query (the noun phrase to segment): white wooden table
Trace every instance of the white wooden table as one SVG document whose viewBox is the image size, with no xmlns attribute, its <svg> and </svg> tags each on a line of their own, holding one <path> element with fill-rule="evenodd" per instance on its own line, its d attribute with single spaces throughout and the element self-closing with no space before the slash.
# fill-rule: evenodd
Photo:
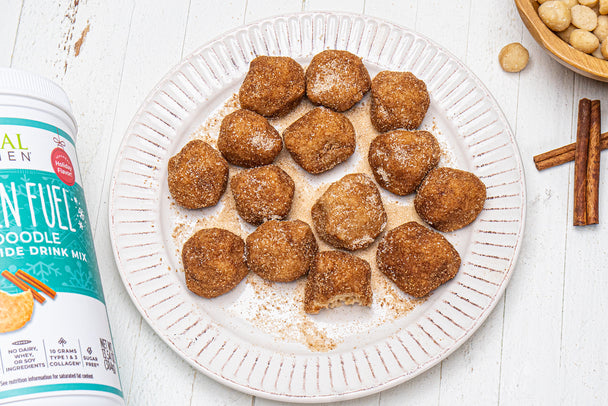
<svg viewBox="0 0 608 406">
<path fill-rule="evenodd" d="M 523 26 L 512 1 L 384 0 L 79 0 L 0 0 L 0 65 L 26 69 L 54 79 L 68 92 L 79 125 L 78 152 L 124 391 L 127 405 L 271 405 L 277 403 L 252 397 L 223 386 L 190 367 L 159 339 L 136 310 L 123 286 L 112 255 L 107 220 L 109 188 L 114 160 L 127 125 L 149 91 L 171 67 L 199 46 L 231 28 L 272 15 L 305 10 L 340 10 L 380 17 L 421 32 L 450 50 L 478 75 L 498 101 L 516 135 L 525 168 L 528 195 L 525 237 L 515 273 L 500 303 L 474 336 L 443 362 L 409 382 L 367 398 L 343 402 L 349 405 L 573 405 L 608 404 L 608 268 L 608 203 L 608 173 L 601 178 L 600 226 L 572 227 L 572 164 L 539 173 L 533 166 L 532 155 L 574 141 L 577 101 L 583 97 L 603 99 L 604 122 L 608 120 L 608 85 L 578 76 L 552 60 L 534 41 Z M 501 47 L 517 40 L 530 50 L 530 65 L 520 74 L 503 73 L 496 58 Z M 603 173 L 607 169 L 604 154 Z"/>
</svg>

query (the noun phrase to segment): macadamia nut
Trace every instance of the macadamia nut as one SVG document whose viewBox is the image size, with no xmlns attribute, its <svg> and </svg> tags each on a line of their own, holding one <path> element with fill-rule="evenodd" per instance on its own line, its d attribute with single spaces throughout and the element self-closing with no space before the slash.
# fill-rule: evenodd
<svg viewBox="0 0 608 406">
<path fill-rule="evenodd" d="M 593 7 L 592 8 L 592 9 L 596 15 L 596 16 L 600 16 L 601 15 L 599 11 L 599 4 Z"/>
<path fill-rule="evenodd" d="M 538 12 L 541 19 L 552 31 L 561 31 L 566 29 L 571 24 L 571 13 L 569 8 L 562 1 L 552 0 L 551 1 L 547 1 L 540 5 Z"/>
<path fill-rule="evenodd" d="M 605 40 L 608 36 L 608 16 L 602 15 L 600 15 L 597 19 L 597 26 L 596 28 L 593 32 L 598 38 L 601 42 Z"/>
<path fill-rule="evenodd" d="M 582 5 L 578 5 L 571 8 L 571 20 L 572 24 L 578 28 L 588 31 L 592 31 L 596 28 L 597 24 L 597 17 L 595 13 L 591 8 Z"/>
<path fill-rule="evenodd" d="M 511 43 L 502 48 L 499 54 L 499 62 L 503 70 L 507 72 L 518 72 L 524 69 L 528 62 L 529 58 L 529 54 L 526 48 L 519 43 Z"/>
<path fill-rule="evenodd" d="M 601 45 L 601 52 L 604 57 L 604 58 L 608 59 L 608 39 L 606 40 L 604 40 Z"/>
<path fill-rule="evenodd" d="M 570 36 L 572 32 L 576 29 L 578 28 L 574 27 L 576 26 L 570 25 L 567 29 L 559 32 L 557 34 L 562 40 L 568 43 L 570 42 Z"/>
<path fill-rule="evenodd" d="M 575 6 L 579 4 L 578 0 L 560 0 L 570 9 Z"/>
<path fill-rule="evenodd" d="M 598 0 L 578 0 L 578 3 L 581 5 L 589 7 L 594 7 L 598 4 Z"/>
<path fill-rule="evenodd" d="M 602 60 L 604 60 L 605 59 L 601 51 L 601 44 L 591 55 Z"/>
<path fill-rule="evenodd" d="M 603 60 L 608 60 L 608 14 L 608 0 L 536 0 L 540 5 L 537 10 L 542 21 L 562 39 L 576 49 Z M 511 58 L 516 58 L 512 53 L 516 50 L 522 52 L 514 46 L 519 44 L 509 44 L 502 49 L 499 55 L 499 61 L 505 71 L 516 72 L 522 69 L 525 65 L 520 69 L 514 66 Z M 526 52 L 526 63 L 527 61 L 527 50 Z M 568 20 L 569 24 L 565 25 Z"/>
<path fill-rule="evenodd" d="M 570 37 L 570 44 L 576 49 L 586 53 L 591 53 L 596 50 L 599 45 L 599 39 L 591 32 L 580 29 L 575 29 L 572 33 Z"/>
</svg>

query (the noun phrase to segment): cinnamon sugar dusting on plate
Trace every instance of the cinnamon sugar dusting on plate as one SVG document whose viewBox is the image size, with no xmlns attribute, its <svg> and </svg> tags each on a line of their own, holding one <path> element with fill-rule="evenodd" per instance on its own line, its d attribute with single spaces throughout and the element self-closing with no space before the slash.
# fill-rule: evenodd
<svg viewBox="0 0 608 406">
<path fill-rule="evenodd" d="M 297 342 L 306 345 L 310 351 L 323 352 L 333 350 L 340 342 L 326 332 L 324 328 L 317 326 L 312 317 L 304 313 L 302 302 L 305 288 L 305 278 L 289 283 L 277 283 L 267 281 L 250 272 L 245 282 L 253 294 L 250 306 L 244 313 L 240 306 L 235 305 L 233 310 L 241 317 L 279 341 Z"/>
<path fill-rule="evenodd" d="M 225 303 L 222 311 L 280 343 L 298 344 L 312 352 L 325 352 L 334 350 L 341 345 L 357 346 L 356 340 L 366 336 L 377 328 L 404 318 L 425 299 L 415 299 L 403 293 L 377 269 L 375 258 L 377 245 L 387 231 L 408 221 L 421 221 L 413 207 L 414 195 L 398 196 L 379 188 L 388 219 L 384 232 L 368 248 L 352 252 L 368 262 L 372 269 L 373 302 L 370 308 L 355 305 L 320 311 L 318 315 L 307 315 L 302 307 L 306 277 L 290 283 L 275 283 L 266 281 L 251 272 L 239 286 L 238 294 Z M 284 147 L 274 163 L 290 175 L 296 184 L 296 188 L 291 211 L 287 219 L 292 220 L 299 219 L 312 226 L 311 207 L 330 185 L 347 174 L 358 172 L 374 177 L 367 161 L 367 153 L 370 143 L 379 133 L 373 128 L 369 116 L 370 99 L 368 95 L 344 114 L 354 125 L 357 143 L 355 153 L 348 159 L 331 170 L 319 175 L 311 175 L 298 166 Z M 222 227 L 244 238 L 256 228 L 241 220 L 236 212 L 234 201 L 229 186 L 216 207 L 200 210 L 187 210 L 173 204 L 168 205 L 172 223 L 171 242 L 175 248 L 176 262 L 181 268 L 181 248 L 186 240 L 197 230 L 210 227 Z M 239 108 L 236 92 L 222 106 L 191 134 L 189 139 L 201 139 L 215 147 L 221 121 L 224 116 Z M 304 99 L 296 109 L 284 117 L 268 120 L 281 134 L 287 126 L 316 106 Z M 450 162 L 451 154 L 446 145 L 440 142 L 442 149 L 442 160 Z M 317 238 L 320 252 L 334 248 Z M 436 135 L 438 130 L 434 117 L 429 128 L 422 128 Z M 230 178 L 243 169 L 230 165 Z M 206 305 L 205 299 L 200 299 L 201 309 Z"/>
</svg>

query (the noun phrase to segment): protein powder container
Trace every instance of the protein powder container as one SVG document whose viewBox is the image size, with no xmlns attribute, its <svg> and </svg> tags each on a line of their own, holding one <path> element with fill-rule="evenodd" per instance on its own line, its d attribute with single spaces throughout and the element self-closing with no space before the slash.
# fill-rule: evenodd
<svg viewBox="0 0 608 406">
<path fill-rule="evenodd" d="M 32 73 L 0 67 L 0 371 L 0 404 L 20 405 L 88 405 L 124 405 L 114 351 L 75 148 L 77 128 L 66 93 L 55 83 Z"/>
</svg>

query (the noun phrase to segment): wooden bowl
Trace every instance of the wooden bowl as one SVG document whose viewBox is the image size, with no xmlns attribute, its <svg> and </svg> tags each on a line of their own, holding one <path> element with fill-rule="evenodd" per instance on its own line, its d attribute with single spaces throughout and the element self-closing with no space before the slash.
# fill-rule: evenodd
<svg viewBox="0 0 608 406">
<path fill-rule="evenodd" d="M 575 72 L 590 78 L 601 81 L 608 82 L 608 61 L 600 59 L 577 50 L 569 45 L 548 28 L 540 18 L 537 12 L 538 4 L 535 0 L 514 0 L 521 18 L 534 39 L 560 63 Z"/>
</svg>

